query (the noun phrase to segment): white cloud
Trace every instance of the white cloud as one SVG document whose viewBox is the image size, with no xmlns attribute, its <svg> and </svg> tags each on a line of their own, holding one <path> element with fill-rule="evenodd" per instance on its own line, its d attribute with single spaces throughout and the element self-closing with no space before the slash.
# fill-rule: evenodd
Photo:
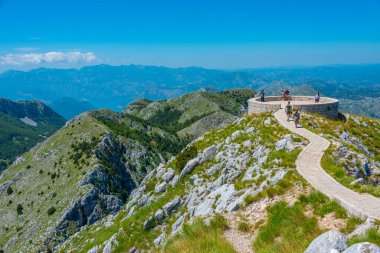
<svg viewBox="0 0 380 253">
<path fill-rule="evenodd" d="M 37 64 L 46 63 L 55 63 L 59 62 L 68 63 L 89 63 L 93 62 L 97 60 L 97 58 L 94 53 L 90 52 L 85 53 L 77 52 L 49 52 L 45 53 L 39 53 L 17 54 L 8 54 L 0 57 L 0 64 L 13 65 Z"/>
</svg>

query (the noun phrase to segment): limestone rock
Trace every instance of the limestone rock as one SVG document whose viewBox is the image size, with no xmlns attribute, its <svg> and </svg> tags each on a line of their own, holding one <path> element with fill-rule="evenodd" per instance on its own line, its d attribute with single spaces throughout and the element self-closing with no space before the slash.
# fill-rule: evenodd
<svg viewBox="0 0 380 253">
<path fill-rule="evenodd" d="M 138 206 L 142 207 L 143 206 L 144 206 L 147 201 L 148 201 L 149 197 L 148 195 L 143 195 L 138 201 Z"/>
<path fill-rule="evenodd" d="M 165 165 L 161 164 L 160 165 L 157 169 L 156 178 L 158 179 L 162 177 L 166 172 L 166 168 L 162 167 Z"/>
<path fill-rule="evenodd" d="M 214 145 L 211 146 L 207 148 L 203 151 L 202 157 L 200 161 L 200 163 L 204 163 L 206 161 L 210 160 L 213 156 L 217 150 L 217 147 Z"/>
<path fill-rule="evenodd" d="M 162 209 L 158 209 L 160 210 L 157 210 L 154 216 L 157 221 L 160 221 L 164 219 L 165 217 L 164 211 Z"/>
<path fill-rule="evenodd" d="M 202 158 L 199 156 L 195 158 L 187 162 L 187 163 L 183 169 L 180 175 L 182 177 L 190 173 L 195 167 L 195 166 L 199 165 L 200 162 Z"/>
<path fill-rule="evenodd" d="M 280 150 L 284 149 L 289 150 L 293 150 L 294 148 L 294 147 L 291 140 L 291 135 L 289 135 L 291 134 L 287 135 L 282 139 L 276 142 L 275 147 L 276 150 Z"/>
<path fill-rule="evenodd" d="M 117 235 L 116 232 L 110 239 L 105 242 L 105 246 L 103 250 L 103 253 L 111 253 L 118 244 L 117 237 L 116 239 Z"/>
<path fill-rule="evenodd" d="M 176 196 L 174 200 L 170 202 L 169 202 L 163 206 L 164 211 L 166 215 L 170 215 L 173 211 L 177 210 L 181 205 L 182 200 L 181 199 L 179 196 Z"/>
<path fill-rule="evenodd" d="M 173 188 L 176 186 L 179 180 L 179 176 L 177 175 L 175 175 L 170 183 Z"/>
<path fill-rule="evenodd" d="M 376 245 L 371 243 L 365 242 L 361 243 L 358 243 L 353 245 L 344 251 L 342 252 L 345 253 L 380 253 L 380 248 Z"/>
<path fill-rule="evenodd" d="M 172 226 L 172 234 L 175 234 L 181 227 L 185 220 L 186 214 L 183 215 L 179 218 L 178 219 Z"/>
<path fill-rule="evenodd" d="M 239 130 L 235 132 L 231 135 L 231 140 L 235 140 L 235 139 L 243 134 L 243 132 Z"/>
<path fill-rule="evenodd" d="M 304 253 L 327 253 L 334 249 L 340 251 L 338 252 L 345 250 L 347 247 L 347 238 L 342 234 L 333 230 L 331 230 L 326 232 L 314 239 L 307 249 L 306 249 Z"/>
<path fill-rule="evenodd" d="M 351 238 L 355 236 L 363 236 L 368 230 L 373 229 L 377 227 L 375 224 L 375 220 L 368 218 L 365 222 L 357 227 L 356 228 L 355 230 L 348 235 L 348 238 Z"/>
<path fill-rule="evenodd" d="M 166 182 L 168 182 L 174 177 L 175 173 L 173 169 L 171 168 L 169 168 L 166 173 L 162 175 L 162 179 Z"/>
<path fill-rule="evenodd" d="M 100 247 L 101 246 L 97 245 L 95 246 L 88 251 L 87 253 L 97 253 L 99 251 Z"/>
<path fill-rule="evenodd" d="M 153 215 L 151 216 L 146 220 L 145 220 L 143 224 L 143 228 L 144 230 L 148 230 L 154 227 L 155 223 L 154 222 L 154 217 Z"/>
<path fill-rule="evenodd" d="M 163 241 L 166 236 L 166 232 L 163 232 L 161 235 L 154 240 L 154 244 L 156 247 L 160 245 Z"/>
<path fill-rule="evenodd" d="M 164 183 L 158 184 L 155 186 L 155 193 L 161 193 L 165 191 L 166 189 L 166 182 L 162 182 Z"/>
</svg>

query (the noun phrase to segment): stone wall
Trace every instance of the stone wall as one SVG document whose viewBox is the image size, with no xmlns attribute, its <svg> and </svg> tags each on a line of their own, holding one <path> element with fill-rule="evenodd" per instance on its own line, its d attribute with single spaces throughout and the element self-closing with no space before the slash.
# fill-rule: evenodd
<svg viewBox="0 0 380 253">
<path fill-rule="evenodd" d="M 293 96 L 291 102 L 294 110 L 298 109 L 299 111 L 304 112 L 318 113 L 324 115 L 334 118 L 338 117 L 339 100 L 333 98 L 323 97 L 321 98 L 319 103 L 314 103 L 314 97 L 310 96 Z M 282 101 L 280 96 L 269 96 L 265 98 L 265 102 L 260 102 L 260 98 L 252 98 L 248 100 L 248 114 L 259 114 L 257 113 L 276 111 L 281 108 L 281 103 L 287 103 Z M 306 102 L 310 101 L 310 103 Z M 275 102 L 278 101 L 278 103 Z"/>
</svg>

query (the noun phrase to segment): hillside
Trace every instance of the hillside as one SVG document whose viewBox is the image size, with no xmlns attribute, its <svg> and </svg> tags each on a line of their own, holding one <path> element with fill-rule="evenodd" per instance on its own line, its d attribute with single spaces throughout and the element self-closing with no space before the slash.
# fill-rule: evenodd
<svg viewBox="0 0 380 253">
<path fill-rule="evenodd" d="M 119 113 L 103 109 L 84 113 L 70 121 L 60 130 L 20 158 L 18 163 L 8 168 L 0 177 L 0 208 L 1 216 L 0 245 L 8 252 L 48 250 L 58 243 L 64 241 L 82 227 L 102 219 L 109 213 L 117 213 L 125 203 L 131 193 L 146 175 L 161 163 L 163 163 L 183 149 L 195 136 L 180 137 L 170 127 L 126 113 Z M 208 129 L 214 129 L 237 118 L 232 113 L 239 114 L 244 112 L 246 96 L 251 96 L 253 91 L 245 90 L 233 90 L 228 92 L 211 94 L 192 93 L 183 98 L 179 98 L 182 102 L 191 101 L 180 114 L 185 115 L 188 122 L 195 122 L 204 119 L 204 114 L 186 114 L 197 111 L 205 100 L 198 97 L 210 97 L 215 100 L 226 104 L 223 111 L 216 103 L 210 112 L 223 113 L 227 116 L 215 123 L 210 123 Z M 172 126 L 179 130 L 185 128 L 188 124 L 179 123 L 177 118 L 167 118 L 174 121 Z M 158 102 L 158 104 L 171 105 L 174 111 L 179 104 L 172 104 L 173 100 Z M 161 113 L 160 109 L 152 111 L 156 113 Z M 128 108 L 135 106 L 140 102 L 136 102 Z M 199 130 L 202 135 L 207 130 Z"/>
<path fill-rule="evenodd" d="M 379 245 L 378 224 L 371 220 L 363 225 L 361 220 L 350 216 L 345 209 L 316 190 L 297 173 L 295 160 L 308 144 L 307 140 L 290 132 L 280 125 L 272 114 L 266 113 L 260 115 L 235 117 L 244 111 L 245 98 L 252 90 L 232 90 L 224 92 L 200 92 L 190 93 L 177 98 L 158 102 L 142 99 L 131 104 L 121 113 L 103 109 L 84 113 L 70 121 L 61 129 L 42 143 L 23 155 L 19 163 L 12 166 L 0 176 L 0 250 L 7 252 L 142 252 L 146 251 L 183 252 L 303 252 L 320 235 L 329 230 L 341 231 L 343 249 L 356 242 L 368 241 Z M 302 124 L 327 138 L 334 138 L 348 131 L 343 143 L 348 149 L 345 163 L 352 157 L 354 163 L 368 161 L 370 172 L 375 176 L 378 156 L 378 121 L 373 119 L 353 117 L 346 123 L 316 115 L 304 115 Z M 199 133 L 193 135 L 187 129 L 198 122 L 210 122 L 209 115 L 226 113 L 230 117 L 221 124 L 211 124 L 208 130 L 198 128 Z M 356 186 L 344 180 L 339 182 L 361 192 L 367 192 L 377 196 L 376 185 L 368 186 L 377 176 L 365 178 Z M 333 165 L 337 158 L 322 164 L 329 174 L 327 165 Z M 337 155 L 333 149 L 327 156 Z"/>
<path fill-rule="evenodd" d="M 339 252 L 358 242 L 367 241 L 379 244 L 378 224 L 370 220 L 359 227 L 362 221 L 351 216 L 339 205 L 311 187 L 295 170 L 295 162 L 298 155 L 307 144 L 307 141 L 289 132 L 279 125 L 271 114 L 263 114 L 258 116 L 244 117 L 219 129 L 208 132 L 187 146 L 182 152 L 165 164 L 161 164 L 145 177 L 140 186 L 133 191 L 126 204 L 119 213 L 85 228 L 57 248 L 58 252 L 143 252 L 147 251 L 170 252 L 302 252 L 310 246 L 309 252 L 325 252 L 323 246 L 332 249 L 339 246 Z M 335 236 L 327 241 L 323 237 L 327 231 Z M 322 251 L 315 251 L 319 246 Z"/>
<path fill-rule="evenodd" d="M 168 100 L 156 102 L 144 99 L 138 100 L 132 103 L 125 108 L 123 112 L 134 116 L 144 120 L 151 124 L 184 138 L 192 138 L 197 137 L 210 130 L 237 119 L 237 116 L 241 115 L 246 112 L 247 104 L 247 100 L 255 96 L 257 93 L 249 89 L 236 89 L 220 92 L 205 92 L 201 91 L 187 94 Z"/>
<path fill-rule="evenodd" d="M 64 125 L 65 119 L 60 116 L 49 107 L 42 103 L 37 101 L 13 101 L 6 99 L 0 99 L 0 171 L 5 168 L 8 164 L 13 162 L 16 157 L 27 151 L 36 144 L 44 140 Z"/>
</svg>

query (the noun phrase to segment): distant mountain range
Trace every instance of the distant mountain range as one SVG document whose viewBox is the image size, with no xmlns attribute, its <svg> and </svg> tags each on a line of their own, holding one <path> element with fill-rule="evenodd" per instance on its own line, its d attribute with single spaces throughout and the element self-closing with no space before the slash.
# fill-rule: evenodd
<svg viewBox="0 0 380 253">
<path fill-rule="evenodd" d="M 368 101 L 380 102 L 380 64 L 376 65 L 345 65 L 302 68 L 284 68 L 250 69 L 229 71 L 205 69 L 197 67 L 179 68 L 172 68 L 134 65 L 120 66 L 101 65 L 86 67 L 79 69 L 51 69 L 41 68 L 26 72 L 20 71 L 8 71 L 0 74 L 0 92 L 1 96 L 16 100 L 31 100 L 38 99 L 50 105 L 64 117 L 69 118 L 85 110 L 97 108 L 107 108 L 113 110 L 121 111 L 126 105 L 139 98 L 144 98 L 156 101 L 170 98 L 206 87 L 222 90 L 233 88 L 251 88 L 256 90 L 264 88 L 277 95 L 280 88 L 291 88 L 294 94 L 312 94 L 318 90 L 324 95 L 343 99 L 342 108 L 347 111 L 376 117 L 380 117 L 379 113 L 374 113 L 367 110 L 371 105 Z M 364 110 L 352 110 L 352 104 L 361 103 L 366 101 Z"/>
<path fill-rule="evenodd" d="M 27 151 L 39 142 L 44 140 L 65 124 L 65 119 L 55 112 L 49 107 L 42 103 L 37 101 L 13 101 L 6 99 L 0 99 L 0 171 L 3 169 L 18 156 Z"/>
</svg>

